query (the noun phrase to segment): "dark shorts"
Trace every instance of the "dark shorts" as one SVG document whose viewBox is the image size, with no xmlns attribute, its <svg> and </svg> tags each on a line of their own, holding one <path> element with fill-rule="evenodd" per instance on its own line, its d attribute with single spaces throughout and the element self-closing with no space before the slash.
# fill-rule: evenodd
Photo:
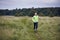
<svg viewBox="0 0 60 40">
<path fill-rule="evenodd" d="M 34 22 L 34 29 L 37 29 L 38 27 L 38 22 Z"/>
</svg>

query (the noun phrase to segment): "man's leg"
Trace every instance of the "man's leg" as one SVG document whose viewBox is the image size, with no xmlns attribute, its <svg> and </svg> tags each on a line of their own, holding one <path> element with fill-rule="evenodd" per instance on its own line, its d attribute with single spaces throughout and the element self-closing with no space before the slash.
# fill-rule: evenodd
<svg viewBox="0 0 60 40">
<path fill-rule="evenodd" d="M 36 23 L 34 23 L 34 31 L 36 31 Z"/>
<path fill-rule="evenodd" d="M 36 24 L 36 30 L 37 32 L 38 25 L 38 21 Z"/>
<path fill-rule="evenodd" d="M 34 30 L 35 28 L 35 22 L 34 24 Z"/>
</svg>

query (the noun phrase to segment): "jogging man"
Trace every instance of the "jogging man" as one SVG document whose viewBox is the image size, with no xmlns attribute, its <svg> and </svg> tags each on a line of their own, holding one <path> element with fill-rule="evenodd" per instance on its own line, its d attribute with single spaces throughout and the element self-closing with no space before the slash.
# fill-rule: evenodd
<svg viewBox="0 0 60 40">
<path fill-rule="evenodd" d="M 32 20 L 34 24 L 34 31 L 37 31 L 38 25 L 38 16 L 36 12 L 35 14 L 32 18 Z"/>
</svg>

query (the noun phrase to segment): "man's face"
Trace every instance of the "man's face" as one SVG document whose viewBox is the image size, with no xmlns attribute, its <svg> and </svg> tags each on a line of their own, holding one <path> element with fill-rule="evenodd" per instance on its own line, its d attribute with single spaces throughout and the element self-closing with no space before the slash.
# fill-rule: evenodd
<svg viewBox="0 0 60 40">
<path fill-rule="evenodd" d="M 37 13 L 34 14 L 37 15 Z"/>
</svg>

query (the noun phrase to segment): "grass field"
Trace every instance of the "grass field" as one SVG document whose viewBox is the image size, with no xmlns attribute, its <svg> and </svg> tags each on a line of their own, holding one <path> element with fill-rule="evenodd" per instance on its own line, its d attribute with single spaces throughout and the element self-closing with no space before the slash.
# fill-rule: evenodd
<svg viewBox="0 0 60 40">
<path fill-rule="evenodd" d="M 31 17 L 21 17 L 7 16 L 0 16 L 0 40 L 60 40 L 60 17 L 40 17 L 39 22 L 39 23 L 38 27 L 39 25 L 37 33 L 34 32 L 33 27 L 33 23 L 31 19 Z"/>
</svg>

